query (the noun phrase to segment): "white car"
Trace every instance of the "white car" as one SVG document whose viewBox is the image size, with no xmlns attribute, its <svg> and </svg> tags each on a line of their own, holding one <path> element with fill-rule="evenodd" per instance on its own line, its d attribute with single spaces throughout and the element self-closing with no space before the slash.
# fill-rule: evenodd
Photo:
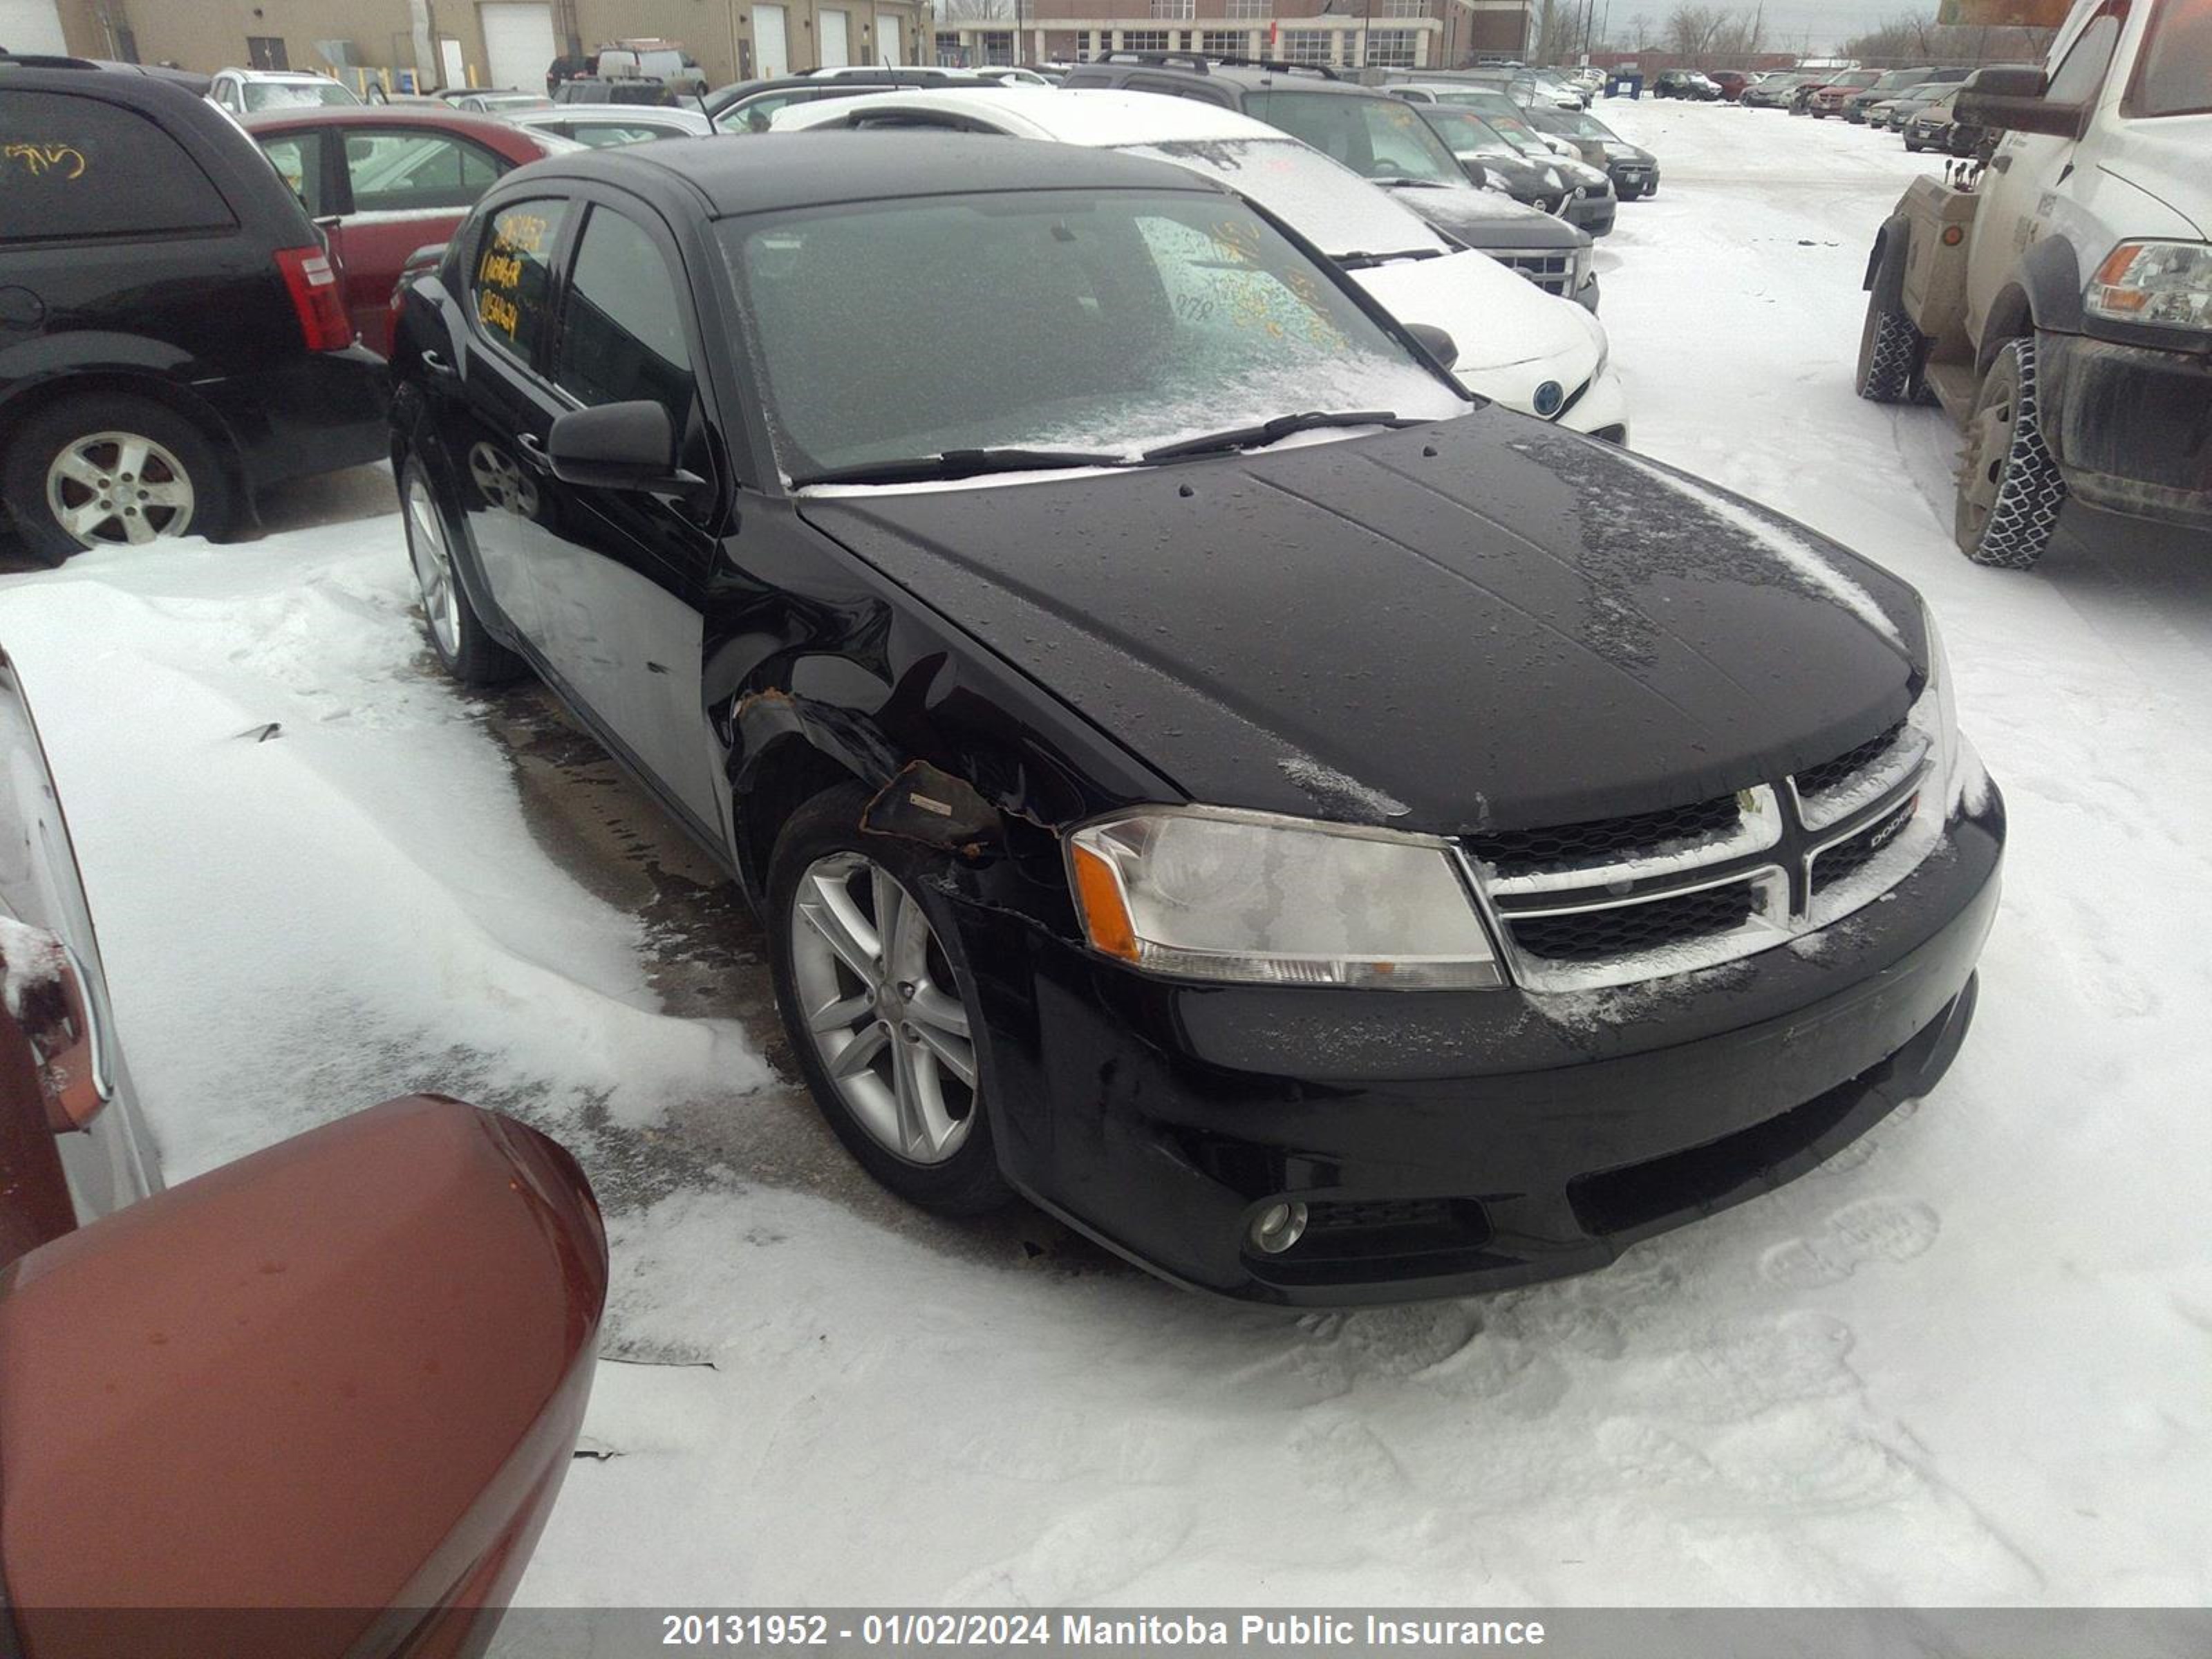
<svg viewBox="0 0 2212 1659">
<path fill-rule="evenodd" d="M 715 130 L 710 119 L 697 110 L 617 104 L 568 104 L 520 112 L 503 117 L 511 124 L 539 133 L 572 140 L 592 148 L 617 146 L 668 137 L 713 136 Z"/>
<path fill-rule="evenodd" d="M 324 106 L 356 106 L 364 102 L 349 87 L 329 76 L 315 73 L 227 68 L 215 73 L 206 98 L 235 115 L 267 110 Z"/>
<path fill-rule="evenodd" d="M 1283 131 L 1210 104 L 1142 93 L 1012 88 L 904 90 L 786 107 L 773 118 L 773 131 L 908 127 L 947 129 L 1123 150 L 1171 161 L 1224 182 L 1312 242 L 1404 324 L 1435 325 L 1449 335 L 1457 351 L 1453 372 L 1467 389 L 1541 419 L 1625 443 L 1628 427 L 1625 394 L 1610 365 L 1604 325 L 1580 305 L 1545 293 L 1494 259 L 1451 243 L 1387 193 Z"/>
</svg>

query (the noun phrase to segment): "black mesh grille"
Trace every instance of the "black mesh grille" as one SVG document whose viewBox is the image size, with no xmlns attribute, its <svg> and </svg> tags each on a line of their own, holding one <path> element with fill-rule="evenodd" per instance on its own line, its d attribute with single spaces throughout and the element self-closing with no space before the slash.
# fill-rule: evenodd
<svg viewBox="0 0 2212 1659">
<path fill-rule="evenodd" d="M 1917 795 L 1866 829 L 1820 854 L 1814 861 L 1811 886 L 1815 895 L 1856 874 L 1907 825 L 1917 804 Z"/>
<path fill-rule="evenodd" d="M 1741 817 L 1737 800 L 1733 793 L 1692 805 L 1625 817 L 1535 830 L 1509 831 L 1470 838 L 1468 844 L 1476 857 L 1495 866 L 1504 877 L 1551 866 L 1640 853 L 1664 842 L 1713 836 L 1735 829 Z"/>
<path fill-rule="evenodd" d="M 1564 295 L 1571 278 L 1571 262 L 1569 254 L 1553 255 L 1508 254 L 1501 261 L 1549 292 Z"/>
<path fill-rule="evenodd" d="M 1583 962 L 1613 957 L 1726 933 L 1750 919 L 1755 910 L 1755 891 L 1747 880 L 1647 902 L 1548 917 L 1504 917 L 1517 945 L 1525 953 L 1557 961 Z"/>
<path fill-rule="evenodd" d="M 1799 772 L 1796 780 L 1800 796 L 1809 798 L 1818 796 L 1843 785 L 1882 755 L 1895 743 L 1903 726 L 1902 720 L 1883 732 L 1832 760 Z"/>
</svg>

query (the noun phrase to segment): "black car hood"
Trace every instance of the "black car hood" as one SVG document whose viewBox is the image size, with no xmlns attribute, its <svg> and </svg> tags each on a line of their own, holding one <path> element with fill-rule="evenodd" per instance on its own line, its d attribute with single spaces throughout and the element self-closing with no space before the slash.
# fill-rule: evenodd
<svg viewBox="0 0 2212 1659">
<path fill-rule="evenodd" d="M 1387 186 L 1393 198 L 1439 230 L 1468 246 L 1477 248 L 1572 248 L 1588 241 L 1585 235 L 1564 221 L 1495 191 L 1445 185 L 1412 185 Z"/>
<path fill-rule="evenodd" d="M 1917 599 L 1905 584 L 1788 520 L 1641 459 L 1492 406 L 1437 425 L 1135 471 L 993 487 L 873 491 L 804 498 L 801 514 L 1082 713 L 1197 801 L 1449 833 L 1561 823 L 1701 800 L 1839 755 L 1899 720 L 1924 681 L 1925 641 Z"/>
</svg>

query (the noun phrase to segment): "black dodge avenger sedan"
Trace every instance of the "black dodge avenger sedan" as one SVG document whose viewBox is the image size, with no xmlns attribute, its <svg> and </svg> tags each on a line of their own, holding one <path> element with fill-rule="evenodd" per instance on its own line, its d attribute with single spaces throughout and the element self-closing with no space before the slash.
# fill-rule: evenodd
<svg viewBox="0 0 2212 1659">
<path fill-rule="evenodd" d="M 1342 1304 L 1483 1289 L 1603 1264 L 1631 1242 L 1787 1181 L 1940 1079 L 1970 1022 L 1978 955 L 1997 902 L 2002 808 L 1955 725 L 1941 646 L 1907 586 L 1796 526 L 1669 470 L 1466 397 L 1444 372 L 1449 342 L 1393 319 L 1283 226 L 1199 174 L 1121 155 L 1000 139 L 845 132 L 665 143 L 553 160 L 511 173 L 405 295 L 395 349 L 394 460 L 431 643 L 465 681 L 536 672 L 728 869 L 763 915 L 793 1048 L 831 1126 L 885 1186 L 934 1210 L 971 1212 L 1020 1194 L 1176 1281 L 1260 1301 Z"/>
</svg>

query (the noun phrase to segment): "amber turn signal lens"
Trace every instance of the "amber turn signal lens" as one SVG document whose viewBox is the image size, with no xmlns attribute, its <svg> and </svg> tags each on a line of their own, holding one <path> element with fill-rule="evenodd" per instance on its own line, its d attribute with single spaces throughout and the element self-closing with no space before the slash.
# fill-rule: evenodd
<svg viewBox="0 0 2212 1659">
<path fill-rule="evenodd" d="M 1139 960 L 1139 951 L 1133 927 L 1117 876 L 1103 855 L 1079 844 L 1071 848 L 1075 885 L 1085 928 L 1092 946 L 1103 953 L 1133 963 Z"/>
</svg>

